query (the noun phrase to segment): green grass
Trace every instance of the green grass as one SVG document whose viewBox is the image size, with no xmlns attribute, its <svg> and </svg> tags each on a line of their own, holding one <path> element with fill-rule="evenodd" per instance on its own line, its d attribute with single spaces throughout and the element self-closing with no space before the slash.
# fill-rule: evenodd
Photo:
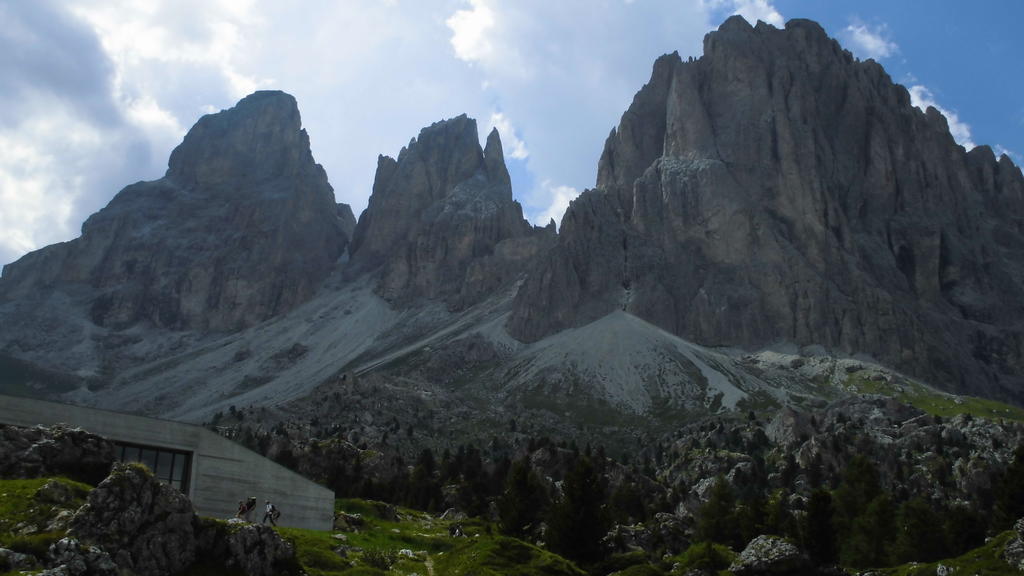
<svg viewBox="0 0 1024 576">
<path fill-rule="evenodd" d="M 435 560 L 435 573 L 450 576 L 502 576 L 513 574 L 520 576 L 584 576 L 585 573 L 566 560 L 556 555 L 521 541 L 503 536 L 472 538 L 462 541 L 449 552 L 438 554 Z"/>
<path fill-rule="evenodd" d="M 39 478 L 33 479 L 0 480 L 0 547 L 41 558 L 45 558 L 50 545 L 64 537 L 67 534 L 63 531 L 52 531 L 42 532 L 61 511 L 66 510 L 74 511 L 83 504 L 91 487 L 87 485 L 64 478 Z M 67 504 L 54 504 L 36 496 L 39 489 L 52 480 L 58 482 L 70 488 L 72 498 Z M 18 534 L 22 529 L 30 526 L 31 534 Z"/>
<path fill-rule="evenodd" d="M 384 519 L 385 504 L 357 499 L 338 499 L 335 510 L 360 515 L 365 523 L 354 532 L 343 532 L 345 540 L 334 539 L 334 532 L 328 532 L 281 527 L 276 530 L 295 545 L 298 562 L 310 576 L 359 575 L 385 574 L 364 564 L 363 552 L 396 552 L 406 549 L 416 552 L 416 558 L 399 557 L 391 569 L 392 574 L 427 574 L 426 561 L 431 555 L 452 549 L 455 541 L 448 536 L 448 522 L 437 520 L 427 513 L 401 508 L 397 509 L 401 518 L 397 521 Z M 463 529 L 469 532 L 482 527 L 480 521 L 462 522 Z M 333 550 L 343 546 L 348 549 L 344 558 Z"/>
<path fill-rule="evenodd" d="M 34 525 L 42 529 L 62 510 L 74 510 L 83 504 L 91 486 L 63 478 L 38 478 L 35 479 L 0 480 L 0 546 L 7 544 L 17 537 L 12 531 L 20 524 L 24 523 Z M 37 491 L 51 479 L 69 487 L 73 494 L 73 500 L 66 505 L 57 505 L 40 500 L 36 496 Z"/>
<path fill-rule="evenodd" d="M 342 533 L 345 540 L 334 538 L 337 533 L 281 527 L 276 530 L 295 545 L 298 563 L 309 576 L 404 575 L 466 575 L 521 574 L 527 576 L 580 576 L 584 574 L 569 562 L 553 554 L 521 541 L 499 535 L 495 526 L 481 519 L 468 519 L 459 523 L 467 538 L 453 538 L 449 536 L 450 522 L 441 520 L 423 512 L 398 507 L 399 520 L 387 519 L 384 504 L 356 499 L 338 499 L 335 510 L 360 515 L 364 523 L 354 531 Z M 367 564 L 370 555 L 394 557 L 395 562 L 386 573 Z M 414 558 L 396 555 L 402 549 L 414 552 Z M 344 548 L 344 557 L 334 551 L 340 547 Z"/>
<path fill-rule="evenodd" d="M 954 574 L 960 575 L 993 576 L 1004 576 L 1015 573 L 1012 569 L 1001 557 L 1007 542 L 1015 536 L 1015 532 L 1007 531 L 993 538 L 986 544 L 959 557 L 926 564 L 909 564 L 875 571 L 882 576 L 933 576 L 939 564 L 955 569 Z"/>
<path fill-rule="evenodd" d="M 682 554 L 671 559 L 669 564 L 673 564 L 677 567 L 670 573 L 674 575 L 683 574 L 691 570 L 710 570 L 728 574 L 725 570 L 735 559 L 737 554 L 729 548 L 723 545 L 707 542 L 700 542 L 692 545 Z"/>
<path fill-rule="evenodd" d="M 1024 409 L 997 401 L 967 396 L 958 396 L 945 393 L 932 389 L 922 384 L 902 379 L 891 382 L 868 380 L 866 370 L 849 375 L 846 381 L 846 386 L 855 388 L 857 392 L 865 394 L 878 394 L 892 397 L 904 403 L 915 407 L 927 413 L 945 418 L 966 414 L 991 420 L 1004 419 L 1024 422 Z"/>
</svg>

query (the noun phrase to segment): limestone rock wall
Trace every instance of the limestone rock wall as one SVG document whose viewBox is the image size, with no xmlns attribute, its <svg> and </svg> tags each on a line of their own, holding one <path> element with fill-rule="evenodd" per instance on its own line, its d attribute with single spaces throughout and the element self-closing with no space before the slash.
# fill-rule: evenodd
<svg viewBox="0 0 1024 576">
<path fill-rule="evenodd" d="M 870 354 L 885 363 L 950 389 L 1021 400 L 1024 347 L 1024 177 L 1010 159 L 982 146 L 968 152 L 955 143 L 940 112 L 912 108 L 907 90 L 893 82 L 876 62 L 856 60 L 812 21 L 792 20 L 783 30 L 733 17 L 705 38 L 703 58 L 685 62 L 674 53 L 657 60 L 651 77 L 609 137 L 599 164 L 597 187 L 582 194 L 567 211 L 557 245 L 521 288 L 508 327 L 517 338 L 528 341 L 591 321 L 619 307 L 686 338 L 708 345 L 756 347 L 780 341 L 822 345 L 844 352 Z"/>
</svg>

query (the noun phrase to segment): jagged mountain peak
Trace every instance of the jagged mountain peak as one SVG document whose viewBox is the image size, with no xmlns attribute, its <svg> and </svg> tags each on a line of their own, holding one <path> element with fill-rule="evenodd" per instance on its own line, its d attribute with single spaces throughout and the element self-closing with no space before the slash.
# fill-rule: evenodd
<svg viewBox="0 0 1024 576">
<path fill-rule="evenodd" d="M 480 145 L 476 121 L 465 114 L 427 126 L 396 157 L 379 156 L 377 172 L 367 210 L 361 215 L 354 234 L 346 275 L 351 278 L 379 270 L 378 293 L 393 303 L 408 303 L 426 299 L 444 299 L 452 308 L 462 308 L 487 296 L 496 287 L 507 283 L 521 272 L 523 264 L 539 252 L 544 234 L 533 229 L 523 217 L 521 206 L 513 199 L 511 181 L 504 160 L 500 137 L 496 129 L 489 132 L 484 149 Z"/>
</svg>

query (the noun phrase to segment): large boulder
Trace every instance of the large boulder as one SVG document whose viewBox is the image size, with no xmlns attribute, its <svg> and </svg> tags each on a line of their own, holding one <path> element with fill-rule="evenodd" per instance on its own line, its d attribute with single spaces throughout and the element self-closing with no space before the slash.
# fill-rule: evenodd
<svg viewBox="0 0 1024 576">
<path fill-rule="evenodd" d="M 804 554 L 793 544 L 780 537 L 767 535 L 762 535 L 753 539 L 740 554 L 728 569 L 736 576 L 804 575 L 810 573 L 810 563 L 808 557 Z"/>
<path fill-rule="evenodd" d="M 181 572 L 196 560 L 197 540 L 194 527 L 196 516 L 191 503 L 186 496 L 174 488 L 159 481 L 141 464 L 116 464 L 110 475 L 90 493 L 87 503 L 77 512 L 72 520 L 69 535 L 85 543 L 98 546 L 112 555 L 114 561 L 120 568 L 148 576 L 168 576 Z"/>
<path fill-rule="evenodd" d="M 11 571 L 27 571 L 36 568 L 38 563 L 36 557 L 26 554 L 20 553 L 4 548 L 0 548 L 0 573 Z"/>
<path fill-rule="evenodd" d="M 71 538 L 63 538 L 49 547 L 48 558 L 51 567 L 42 573 L 43 576 L 119 576 L 118 566 L 114 563 L 106 552 L 95 546 L 85 546 L 75 539 Z"/>
<path fill-rule="evenodd" d="M 1012 567 L 1018 571 L 1024 572 L 1024 518 L 1017 520 L 1014 526 L 1016 534 L 1007 544 L 1004 549 L 1003 556 L 1004 560 Z"/>
<path fill-rule="evenodd" d="M 222 562 L 226 568 L 240 570 L 249 576 L 276 576 L 294 571 L 294 548 L 291 543 L 281 538 L 271 527 L 233 519 L 228 522 L 226 527 L 215 522 L 203 521 L 204 525 L 199 534 L 199 547 L 202 555 L 211 558 L 215 558 Z"/>
<path fill-rule="evenodd" d="M 61 425 L 46 427 L 40 426 L 29 428 L 0 425 L 0 478 L 28 478 L 50 476 L 65 476 L 90 484 L 97 484 L 108 474 L 114 461 L 114 445 L 108 440 L 80 429 Z"/>
</svg>

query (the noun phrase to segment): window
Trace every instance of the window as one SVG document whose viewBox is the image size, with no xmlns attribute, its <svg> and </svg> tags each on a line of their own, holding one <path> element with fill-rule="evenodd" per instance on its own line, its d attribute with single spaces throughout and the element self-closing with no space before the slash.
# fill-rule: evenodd
<svg viewBox="0 0 1024 576">
<path fill-rule="evenodd" d="M 118 460 L 124 462 L 140 462 L 147 466 L 158 479 L 176 488 L 184 493 L 188 493 L 191 467 L 191 454 L 189 453 L 148 446 L 141 446 L 122 443 L 118 443 L 116 450 L 118 454 Z"/>
</svg>

